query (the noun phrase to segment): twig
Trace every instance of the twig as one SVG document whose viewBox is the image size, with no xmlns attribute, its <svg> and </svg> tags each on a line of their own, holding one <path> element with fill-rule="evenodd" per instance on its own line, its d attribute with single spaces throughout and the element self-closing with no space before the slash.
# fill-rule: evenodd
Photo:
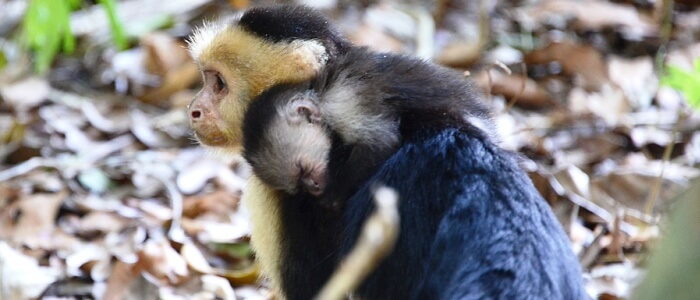
<svg viewBox="0 0 700 300">
<path fill-rule="evenodd" d="M 366 277 L 393 249 L 398 235 L 399 217 L 397 208 L 398 196 L 394 190 L 383 186 L 375 192 L 375 201 L 376 207 L 375 212 L 366 220 L 361 234 L 356 245 L 315 299 L 326 300 L 343 299 L 350 293 L 355 290 Z"/>
<path fill-rule="evenodd" d="M 488 98 L 489 102 L 490 102 L 492 95 L 493 79 L 490 73 L 491 70 L 497 67 L 501 69 L 509 75 L 511 75 L 512 71 L 503 63 L 499 61 L 494 61 L 494 62 L 488 65 L 486 69 L 486 74 L 488 82 L 487 83 L 487 88 L 486 95 Z M 466 77 L 467 73 L 465 73 Z"/>
<path fill-rule="evenodd" d="M 1 171 L 0 172 L 0 182 L 3 182 L 18 176 L 20 176 L 30 172 L 40 167 L 51 167 L 56 168 L 55 159 L 49 159 L 41 157 L 34 157 L 26 161 L 11 168 Z"/>
<path fill-rule="evenodd" d="M 684 121 L 687 115 L 681 107 L 678 112 L 678 120 L 676 124 L 675 124 L 671 133 L 672 138 L 668 145 L 665 147 L 662 159 L 662 164 L 660 173 L 649 195 L 645 208 L 645 215 L 651 216 L 652 212 L 661 189 L 661 185 L 663 181 L 666 168 L 669 161 L 675 145 L 675 137 L 678 132 L 680 128 L 680 124 Z"/>
<path fill-rule="evenodd" d="M 521 84 L 520 88 L 518 92 L 508 103 L 508 104 L 505 109 L 507 111 L 513 106 L 515 105 L 524 92 L 526 87 L 528 77 L 527 76 L 527 67 L 525 63 L 521 63 L 521 64 L 523 71 L 521 78 Z"/>
</svg>

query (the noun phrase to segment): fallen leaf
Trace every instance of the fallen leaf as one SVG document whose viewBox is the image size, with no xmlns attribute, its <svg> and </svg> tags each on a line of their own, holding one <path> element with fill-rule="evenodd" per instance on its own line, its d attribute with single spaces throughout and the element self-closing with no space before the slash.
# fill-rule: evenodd
<svg viewBox="0 0 700 300">
<path fill-rule="evenodd" d="M 574 80 L 578 80 L 585 89 L 592 90 L 597 90 L 609 82 L 607 71 L 607 66 L 603 57 L 599 51 L 588 45 L 582 45 L 567 41 L 549 43 L 546 47 L 526 53 L 524 60 L 528 66 L 539 64 L 547 64 L 553 62 L 559 63 L 564 74 L 575 76 Z"/>
<path fill-rule="evenodd" d="M 51 87 L 45 79 L 37 77 L 29 77 L 8 85 L 3 85 L 0 89 L 0 94 L 6 103 L 11 106 L 17 111 L 25 111 L 38 106 L 48 98 Z"/>
<path fill-rule="evenodd" d="M 202 288 L 204 291 L 208 291 L 215 295 L 217 299 L 232 300 L 236 300 L 236 294 L 233 289 L 230 283 L 224 278 L 219 276 L 209 275 L 204 275 L 201 279 L 203 284 Z M 250 298 L 241 298 L 244 299 L 252 299 Z"/>
<path fill-rule="evenodd" d="M 633 59 L 629 59 L 613 56 L 608 59 L 608 72 L 611 81 L 621 88 L 632 107 L 639 108 L 645 108 L 649 106 L 657 92 L 659 85 L 659 80 L 654 71 L 654 60 L 650 57 L 641 57 Z"/>
<path fill-rule="evenodd" d="M 524 75 L 518 74 L 509 75 L 496 71 L 488 71 L 479 73 L 476 80 L 477 84 L 484 90 L 490 90 L 493 95 L 503 95 L 509 103 L 513 100 L 516 100 L 513 105 L 525 108 L 534 109 L 541 109 L 554 108 L 557 104 L 553 100 L 549 93 L 545 89 L 541 87 L 533 80 Z"/>
<path fill-rule="evenodd" d="M 205 257 L 197 247 L 197 246 L 190 243 L 185 243 L 180 250 L 182 256 L 190 267 L 191 268 L 196 271 L 205 274 L 213 274 L 213 269 L 207 261 Z"/>
<path fill-rule="evenodd" d="M 630 107 L 622 92 L 619 88 L 611 86 L 606 86 L 598 92 L 588 92 L 581 88 L 576 87 L 572 89 L 568 96 L 569 108 L 573 113 L 584 114 L 591 113 L 600 117 L 609 125 L 615 125 L 619 123 L 625 114 L 630 111 Z"/>
<path fill-rule="evenodd" d="M 612 28 L 621 27 L 624 33 L 633 38 L 637 38 L 657 35 L 657 28 L 650 18 L 646 18 L 638 13 L 634 7 L 630 5 L 613 3 L 605 1 L 582 1 L 560 0 L 540 1 L 537 5 L 527 7 L 525 10 L 527 15 L 531 16 L 535 21 L 541 24 L 547 24 L 553 19 L 569 18 L 574 20 L 574 28 L 580 31 L 589 30 L 601 30 L 607 28 Z"/>
<path fill-rule="evenodd" d="M 164 284 L 177 285 L 183 282 L 189 274 L 187 263 L 184 258 L 165 241 L 161 241 L 147 240 L 144 244 L 142 249 L 138 253 L 139 260 L 137 265 L 157 283 Z"/>
<path fill-rule="evenodd" d="M 0 240 L 0 280 L 3 286 L 3 294 L 10 299 L 25 299 L 36 298 L 52 283 L 60 276 L 60 271 L 52 268 L 39 266 L 36 260 L 23 254 L 9 246 L 6 242 Z"/>
<path fill-rule="evenodd" d="M 39 193 L 31 195 L 27 195 L 18 202 L 19 206 L 18 215 L 12 234 L 13 236 L 12 240 L 18 243 L 25 245 L 30 248 L 38 248 L 48 242 L 53 235 L 56 227 L 55 221 L 60 206 L 66 198 L 67 192 L 58 192 L 60 193 L 44 194 Z"/>
</svg>

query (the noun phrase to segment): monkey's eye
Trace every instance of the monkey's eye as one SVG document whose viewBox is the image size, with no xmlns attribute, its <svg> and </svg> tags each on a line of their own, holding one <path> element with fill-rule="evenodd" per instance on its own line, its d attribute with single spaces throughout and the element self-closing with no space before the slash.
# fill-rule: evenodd
<svg viewBox="0 0 700 300">
<path fill-rule="evenodd" d="M 301 161 L 297 161 L 296 164 L 296 165 L 299 175 L 300 178 L 307 173 L 304 166 Z"/>
<path fill-rule="evenodd" d="M 215 73 L 215 81 L 213 87 L 215 93 L 219 93 L 225 90 L 226 88 L 226 83 L 220 73 Z"/>
<path fill-rule="evenodd" d="M 225 94 L 227 91 L 227 84 L 224 78 L 221 73 L 213 70 L 204 70 L 205 79 L 205 83 L 210 87 L 212 94 Z"/>
</svg>

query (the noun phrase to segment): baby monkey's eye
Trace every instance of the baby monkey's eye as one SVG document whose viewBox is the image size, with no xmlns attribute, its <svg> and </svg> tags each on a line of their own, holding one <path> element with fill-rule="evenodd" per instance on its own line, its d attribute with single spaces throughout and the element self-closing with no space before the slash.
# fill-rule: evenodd
<svg viewBox="0 0 700 300">
<path fill-rule="evenodd" d="M 302 163 L 301 161 L 297 161 L 296 164 L 296 165 L 298 172 L 298 177 L 301 179 L 305 174 L 306 176 L 307 171 L 305 167 Z"/>
</svg>

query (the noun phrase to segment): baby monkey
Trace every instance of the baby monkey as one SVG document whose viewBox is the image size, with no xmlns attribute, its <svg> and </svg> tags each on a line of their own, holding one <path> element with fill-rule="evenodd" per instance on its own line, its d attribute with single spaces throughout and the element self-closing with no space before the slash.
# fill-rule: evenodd
<svg viewBox="0 0 700 300">
<path fill-rule="evenodd" d="M 257 101 L 252 102 L 246 114 L 246 121 L 243 126 L 244 138 L 244 156 L 259 177 L 273 188 L 291 194 L 306 193 L 319 198 L 326 187 L 328 158 L 331 147 L 331 139 L 328 131 L 322 120 L 317 94 L 306 85 L 290 85 L 282 84 L 269 89 L 259 96 Z"/>
<path fill-rule="evenodd" d="M 379 136 L 393 142 L 378 142 L 374 139 L 360 139 L 351 141 L 334 127 L 333 121 L 339 119 L 344 112 L 332 107 L 330 92 L 336 88 L 336 84 L 326 85 L 326 78 L 320 76 L 311 81 L 297 84 L 279 84 L 265 91 L 251 103 L 245 115 L 243 126 L 244 157 L 252 167 L 255 174 L 264 182 L 276 190 L 292 195 L 306 193 L 318 199 L 325 208 L 340 209 L 344 199 L 350 196 L 376 169 L 395 150 L 398 137 L 390 132 Z M 367 112 L 355 116 L 359 119 L 370 119 L 372 114 Z M 352 93 L 344 93 L 353 101 Z"/>
</svg>

